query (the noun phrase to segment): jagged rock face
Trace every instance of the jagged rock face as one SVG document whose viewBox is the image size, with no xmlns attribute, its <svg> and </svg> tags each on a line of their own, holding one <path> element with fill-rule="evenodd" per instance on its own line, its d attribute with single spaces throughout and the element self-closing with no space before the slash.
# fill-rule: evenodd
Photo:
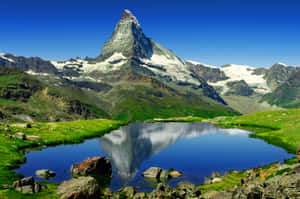
<svg viewBox="0 0 300 199">
<path fill-rule="evenodd" d="M 283 83 L 289 78 L 291 74 L 295 72 L 300 71 L 300 67 L 296 67 L 288 66 L 284 64 L 280 63 L 275 63 L 270 69 L 267 74 L 267 85 L 273 89 L 277 89 L 276 88 Z"/>
<path fill-rule="evenodd" d="M 153 53 L 152 48 L 152 44 L 150 40 L 144 34 L 141 27 L 138 22 L 135 16 L 128 10 L 124 10 L 121 19 L 116 26 L 114 31 L 109 41 L 104 44 L 100 57 L 96 59 L 101 61 L 106 59 L 113 55 L 114 53 L 118 52 L 122 53 L 126 57 L 134 57 L 147 58 L 151 57 L 152 53 Z"/>
<path fill-rule="evenodd" d="M 244 80 L 239 80 L 241 81 L 235 81 L 229 82 L 226 84 L 229 88 L 229 90 L 224 94 L 227 95 L 234 95 L 245 96 L 249 96 L 253 94 L 254 93 L 253 88 L 252 90 Z"/>
<path fill-rule="evenodd" d="M 23 71 L 28 71 L 32 73 L 44 73 L 57 74 L 58 72 L 54 65 L 52 65 L 50 61 L 46 61 L 42 59 L 37 57 L 33 57 L 27 58 L 20 56 L 16 56 L 9 54 L 2 54 L 1 52 L 0 57 L 0 66 L 3 67 L 7 67 L 17 69 Z"/>
<path fill-rule="evenodd" d="M 229 79 L 230 78 L 226 76 L 224 72 L 219 69 L 221 68 L 214 68 L 208 67 L 204 65 L 199 63 L 200 64 L 195 64 L 191 62 L 187 61 L 185 63 L 189 66 L 191 71 L 192 71 L 200 77 L 204 79 L 206 81 L 212 82 L 216 82 Z"/>
<path fill-rule="evenodd" d="M 268 101 L 270 104 L 274 104 L 285 108 L 296 108 L 300 107 L 300 72 L 294 72 L 285 82 L 276 88 L 273 92 L 269 94 L 264 96 L 264 100 Z"/>
</svg>

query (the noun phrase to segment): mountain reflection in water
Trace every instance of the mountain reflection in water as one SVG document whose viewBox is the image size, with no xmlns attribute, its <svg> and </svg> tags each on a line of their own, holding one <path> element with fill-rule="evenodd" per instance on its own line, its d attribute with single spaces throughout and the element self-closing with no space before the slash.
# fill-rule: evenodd
<svg viewBox="0 0 300 199">
<path fill-rule="evenodd" d="M 106 153 L 112 161 L 113 166 L 119 178 L 122 185 L 126 184 L 132 180 L 136 176 L 143 161 L 173 144 L 180 138 L 192 138 L 197 136 L 218 133 L 225 133 L 231 135 L 249 135 L 248 131 L 237 129 L 220 129 L 208 123 L 134 123 L 130 125 L 122 127 L 121 128 L 103 136 L 100 140 L 100 145 L 104 153 Z"/>
</svg>

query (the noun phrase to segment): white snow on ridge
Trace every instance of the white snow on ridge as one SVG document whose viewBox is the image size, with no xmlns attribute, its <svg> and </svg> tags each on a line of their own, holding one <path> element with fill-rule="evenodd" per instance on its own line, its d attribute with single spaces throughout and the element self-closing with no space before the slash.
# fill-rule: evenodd
<svg viewBox="0 0 300 199">
<path fill-rule="evenodd" d="M 62 70 L 64 66 L 73 67 L 79 67 L 81 64 L 80 71 L 81 69 L 83 73 L 86 73 L 94 71 L 108 72 L 116 70 L 118 70 L 120 67 L 121 66 L 127 62 L 127 58 L 121 53 L 115 53 L 110 57 L 105 60 L 105 61 L 92 64 L 88 63 L 88 61 L 79 59 L 62 62 L 52 61 L 51 62 L 57 69 Z"/>
<path fill-rule="evenodd" d="M 279 62 L 276 62 L 278 63 L 274 63 L 276 64 L 284 66 L 289 66 L 287 64 Z"/>
<path fill-rule="evenodd" d="M 24 72 L 31 75 L 37 75 L 44 76 L 48 76 L 51 74 L 47 73 L 38 73 L 31 70 L 26 71 Z"/>
<path fill-rule="evenodd" d="M 120 69 L 120 67 L 128 61 L 126 57 L 121 53 L 115 53 L 110 57 L 105 60 L 105 61 L 94 64 L 84 63 L 82 68 L 84 72 L 91 72 L 96 70 L 98 71 L 105 72 L 103 73 L 108 72 Z M 113 63 L 113 62 L 117 62 L 118 63 Z"/>
<path fill-rule="evenodd" d="M 175 56 L 171 56 L 163 55 L 153 54 L 151 58 L 149 59 L 139 59 L 146 64 L 141 65 L 143 66 L 155 73 L 164 76 L 170 76 L 174 80 L 191 83 L 194 84 L 199 85 L 200 83 L 199 81 L 190 75 L 191 72 L 187 69 L 185 64 L 179 59 Z M 148 66 L 148 65 L 157 66 L 162 68 L 166 70 L 165 71 L 157 69 L 158 68 Z"/>
<path fill-rule="evenodd" d="M 215 66 L 202 63 L 190 60 L 187 60 L 185 61 L 195 65 L 202 65 L 206 67 L 213 68 L 220 68 L 216 66 Z"/>
<path fill-rule="evenodd" d="M 4 53 L 0 53 L 0 58 L 4 59 L 10 62 L 16 62 L 12 59 L 8 58 L 4 55 L 7 55 Z"/>
<path fill-rule="evenodd" d="M 229 77 L 229 79 L 212 83 L 214 82 L 208 82 L 210 85 L 215 86 L 221 86 L 224 88 L 222 92 L 222 94 L 226 92 L 229 88 L 226 85 L 227 82 L 244 80 L 249 86 L 253 88 L 256 92 L 264 94 L 272 91 L 270 89 L 267 85 L 266 81 L 263 77 L 265 76 L 263 75 L 258 75 L 252 74 L 255 69 L 254 67 L 243 65 L 239 65 L 231 64 L 225 67 L 221 67 L 220 70 L 224 72 L 227 77 Z"/>
</svg>

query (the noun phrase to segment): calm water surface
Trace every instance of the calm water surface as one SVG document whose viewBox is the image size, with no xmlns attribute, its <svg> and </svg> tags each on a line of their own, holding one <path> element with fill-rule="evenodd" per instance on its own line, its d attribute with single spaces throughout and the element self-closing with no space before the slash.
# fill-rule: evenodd
<svg viewBox="0 0 300 199">
<path fill-rule="evenodd" d="M 113 171 L 113 178 L 111 182 L 111 189 L 114 191 L 124 186 L 136 186 L 142 191 L 151 191 L 151 187 L 149 183 L 142 178 L 141 174 L 150 167 L 155 166 L 167 169 L 173 168 L 184 173 L 182 177 L 173 179 L 167 183 L 174 187 L 179 181 L 189 181 L 196 184 L 200 184 L 204 182 L 204 177 L 209 177 L 213 171 L 222 172 L 233 170 L 242 170 L 260 166 L 293 157 L 281 148 L 268 144 L 261 140 L 248 137 L 249 131 L 234 129 L 221 129 L 207 123 L 134 123 L 127 126 L 125 126 L 102 137 L 88 140 L 81 144 L 63 145 L 47 148 L 40 151 L 33 151 L 26 154 L 27 161 L 15 172 L 24 174 L 26 176 L 34 176 L 35 171 L 39 169 L 49 169 L 55 171 L 57 175 L 48 181 L 60 183 L 71 178 L 70 173 L 70 168 L 72 164 L 80 162 L 87 158 L 97 156 L 104 156 L 108 158 L 112 161 Z"/>
</svg>

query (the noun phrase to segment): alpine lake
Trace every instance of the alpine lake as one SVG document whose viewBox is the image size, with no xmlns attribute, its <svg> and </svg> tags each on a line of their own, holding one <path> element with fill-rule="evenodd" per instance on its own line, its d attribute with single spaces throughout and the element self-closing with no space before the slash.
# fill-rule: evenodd
<svg viewBox="0 0 300 199">
<path fill-rule="evenodd" d="M 248 137 L 252 132 L 239 129 L 224 129 L 216 127 L 208 123 L 178 123 L 174 122 L 166 123 L 156 123 L 138 122 L 122 127 L 107 134 L 99 138 L 90 139 L 78 144 L 60 145 L 26 153 L 26 163 L 22 164 L 19 169 L 14 170 L 18 173 L 22 173 L 25 177 L 34 176 L 37 180 L 54 182 L 59 183 L 71 179 L 70 169 L 73 164 L 81 162 L 86 159 L 97 156 L 104 156 L 111 160 L 113 173 L 110 185 L 111 190 L 115 191 L 125 186 L 135 186 L 141 191 L 151 191 L 153 188 L 153 184 L 142 177 L 142 173 L 151 167 L 159 167 L 167 170 L 174 169 L 183 173 L 181 177 L 172 179 L 167 183 L 174 187 L 178 182 L 187 181 L 197 184 L 202 184 L 205 177 L 210 177 L 213 172 L 223 173 L 227 171 L 234 170 L 240 171 L 277 162 L 281 162 L 286 159 L 293 157 L 293 155 L 288 153 L 283 149 L 269 144 L 261 140 Z M 55 172 L 56 176 L 47 180 L 39 178 L 35 176 L 35 171 L 40 169 L 48 169 Z"/>
</svg>

